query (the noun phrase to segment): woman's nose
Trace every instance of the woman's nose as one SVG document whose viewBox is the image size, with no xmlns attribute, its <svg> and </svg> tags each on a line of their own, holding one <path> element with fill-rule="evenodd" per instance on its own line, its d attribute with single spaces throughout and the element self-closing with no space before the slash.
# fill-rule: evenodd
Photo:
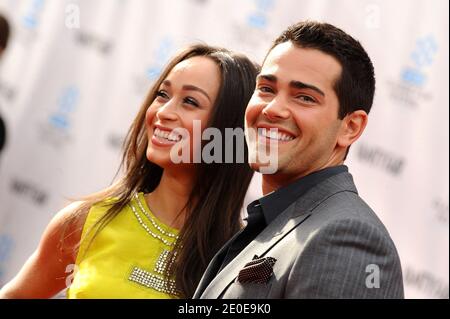
<svg viewBox="0 0 450 319">
<path fill-rule="evenodd" d="M 176 110 L 176 102 L 173 98 L 164 104 L 159 107 L 156 113 L 157 118 L 161 120 L 175 120 L 178 118 Z"/>
</svg>

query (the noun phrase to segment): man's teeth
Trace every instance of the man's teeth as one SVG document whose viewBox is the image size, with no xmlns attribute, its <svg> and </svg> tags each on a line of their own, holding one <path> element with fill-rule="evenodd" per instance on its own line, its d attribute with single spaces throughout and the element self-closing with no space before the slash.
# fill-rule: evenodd
<svg viewBox="0 0 450 319">
<path fill-rule="evenodd" d="M 166 139 L 170 141 L 177 142 L 181 140 L 181 136 L 177 134 L 173 133 L 173 131 L 169 132 L 170 131 L 165 131 L 161 130 L 158 128 L 157 127 L 154 131 L 154 135 L 158 137 Z"/>
<path fill-rule="evenodd" d="M 289 141 L 294 139 L 294 137 L 290 135 L 280 132 L 277 130 L 269 130 L 265 128 L 260 128 L 259 130 L 261 135 L 271 139 L 274 139 L 282 141 Z"/>
</svg>

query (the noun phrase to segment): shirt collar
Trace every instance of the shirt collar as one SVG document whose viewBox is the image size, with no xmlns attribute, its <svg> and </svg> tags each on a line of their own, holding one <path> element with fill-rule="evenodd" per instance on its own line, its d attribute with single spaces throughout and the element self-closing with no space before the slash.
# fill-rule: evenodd
<svg viewBox="0 0 450 319">
<path fill-rule="evenodd" d="M 333 176 L 344 172 L 348 172 L 347 166 L 343 165 L 332 167 L 330 167 L 314 172 L 295 181 L 270 193 L 263 197 L 250 203 L 247 208 L 248 214 L 263 213 L 265 221 L 268 226 L 274 219 L 300 197 L 304 195 L 310 188 Z"/>
</svg>

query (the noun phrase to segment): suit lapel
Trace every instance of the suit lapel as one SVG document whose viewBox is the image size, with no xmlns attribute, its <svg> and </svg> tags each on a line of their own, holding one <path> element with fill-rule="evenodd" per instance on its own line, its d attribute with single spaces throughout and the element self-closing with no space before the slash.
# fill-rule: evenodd
<svg viewBox="0 0 450 319">
<path fill-rule="evenodd" d="M 339 192 L 348 191 L 357 193 L 351 174 L 346 172 L 331 177 L 313 188 L 291 205 L 284 211 L 269 225 L 248 245 L 210 282 L 210 276 L 217 272 L 217 256 L 224 251 L 225 246 L 216 255 L 208 267 L 193 298 L 205 297 L 203 298 L 219 298 L 222 294 L 237 276 L 240 270 L 256 255 L 261 258 L 266 254 L 281 240 L 295 228 L 308 218 L 316 207 L 327 198 Z M 215 269 L 215 272 L 210 271 Z"/>
<path fill-rule="evenodd" d="M 242 228 L 240 231 L 239 231 L 218 251 L 209 264 L 204 274 L 201 279 L 199 284 L 194 294 L 193 299 L 196 299 L 200 297 L 207 285 L 211 282 L 212 278 L 216 275 L 218 270 L 221 265 L 218 261 L 219 256 L 227 249 L 229 245 L 243 230 Z"/>
<path fill-rule="evenodd" d="M 262 232 L 221 271 L 211 282 L 206 288 L 202 294 L 208 298 L 218 298 L 222 293 L 234 280 L 238 274 L 240 269 L 244 267 L 246 263 L 252 260 L 253 256 L 263 257 L 272 247 L 298 225 L 311 215 L 307 214 L 302 214 L 294 219 L 290 218 L 295 209 L 295 204 L 292 204 L 283 214 L 285 218 L 272 223 Z"/>
</svg>

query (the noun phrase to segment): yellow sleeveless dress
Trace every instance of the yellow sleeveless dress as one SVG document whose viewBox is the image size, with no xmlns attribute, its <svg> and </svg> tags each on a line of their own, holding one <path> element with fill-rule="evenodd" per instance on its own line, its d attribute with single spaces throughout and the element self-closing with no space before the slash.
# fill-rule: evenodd
<svg viewBox="0 0 450 319">
<path fill-rule="evenodd" d="M 108 201 L 102 204 L 95 204 L 89 211 L 82 233 L 82 238 L 89 237 L 83 240 L 79 249 L 73 274 L 73 280 L 67 291 L 67 298 L 178 298 L 173 278 L 167 279 L 163 276 L 164 270 L 170 263 L 170 253 L 179 231 L 160 222 L 152 213 L 146 204 L 143 193 L 138 193 L 134 199 L 113 219 L 100 231 L 89 246 L 90 237 L 95 231 L 88 231 L 108 208 Z"/>
</svg>

